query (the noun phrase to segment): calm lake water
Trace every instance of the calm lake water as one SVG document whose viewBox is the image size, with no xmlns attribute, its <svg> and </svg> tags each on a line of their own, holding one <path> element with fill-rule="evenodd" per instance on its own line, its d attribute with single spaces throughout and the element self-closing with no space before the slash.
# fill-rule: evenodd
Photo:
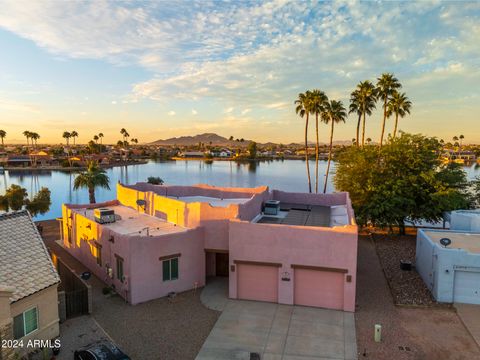
<svg viewBox="0 0 480 360">
<path fill-rule="evenodd" d="M 200 161 L 180 161 L 158 162 L 151 161 L 146 164 L 106 169 L 110 180 L 110 190 L 102 189 L 96 189 L 96 202 L 111 200 L 116 198 L 116 183 L 119 181 L 126 184 L 132 184 L 146 180 L 150 176 L 160 176 L 167 184 L 188 185 L 203 183 L 217 186 L 250 187 L 267 185 L 272 189 L 278 189 L 287 191 L 302 192 L 308 191 L 305 162 L 298 160 L 275 160 L 275 161 L 252 163 L 240 163 L 225 161 L 215 161 L 210 164 Z M 12 184 L 17 184 L 27 189 L 29 195 L 35 194 L 41 187 L 48 187 L 51 191 L 52 206 L 49 212 L 36 218 L 38 220 L 52 219 L 61 216 L 61 203 L 88 203 L 88 193 L 85 189 L 73 191 L 73 181 L 76 174 L 62 171 L 27 172 L 23 171 L 6 171 L 0 175 L 0 194 L 4 193 L 6 188 Z M 327 161 L 322 161 L 319 165 L 319 175 L 320 183 L 319 190 L 323 192 L 323 184 Z M 474 166 L 464 167 L 470 179 L 480 174 L 480 168 Z M 334 162 L 326 192 L 334 191 L 332 180 L 335 169 Z M 315 163 L 311 160 L 310 167 L 313 189 Z"/>
</svg>

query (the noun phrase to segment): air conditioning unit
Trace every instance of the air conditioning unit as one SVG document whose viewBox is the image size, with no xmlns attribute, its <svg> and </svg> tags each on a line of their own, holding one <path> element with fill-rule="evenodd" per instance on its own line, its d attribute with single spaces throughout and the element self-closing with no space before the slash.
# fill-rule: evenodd
<svg viewBox="0 0 480 360">
<path fill-rule="evenodd" d="M 97 208 L 99 209 L 94 209 L 94 218 L 96 222 L 101 224 L 112 223 L 116 221 L 116 218 L 114 210 L 106 208 Z"/>
<path fill-rule="evenodd" d="M 267 200 L 264 204 L 264 214 L 267 215 L 278 215 L 278 214 L 280 210 L 280 201 L 274 200 Z"/>
</svg>

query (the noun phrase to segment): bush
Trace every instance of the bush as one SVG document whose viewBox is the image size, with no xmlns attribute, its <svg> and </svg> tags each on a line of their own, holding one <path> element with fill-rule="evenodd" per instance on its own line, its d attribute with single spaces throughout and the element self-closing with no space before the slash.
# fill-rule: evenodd
<svg viewBox="0 0 480 360">
<path fill-rule="evenodd" d="M 147 182 L 147 183 L 155 185 L 162 185 L 164 184 L 164 180 L 159 177 L 148 177 Z"/>
</svg>

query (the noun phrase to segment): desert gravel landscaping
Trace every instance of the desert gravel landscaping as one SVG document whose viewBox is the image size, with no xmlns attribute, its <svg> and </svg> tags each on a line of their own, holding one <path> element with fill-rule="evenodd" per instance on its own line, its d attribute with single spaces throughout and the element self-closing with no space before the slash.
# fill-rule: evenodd
<svg viewBox="0 0 480 360">
<path fill-rule="evenodd" d="M 454 309 L 441 307 L 400 307 L 395 305 L 377 255 L 374 240 L 369 236 L 359 236 L 357 280 L 357 310 L 355 314 L 357 339 L 357 346 L 359 354 L 359 359 L 394 360 L 412 359 L 419 360 L 463 360 L 480 359 L 480 349 L 457 315 Z M 382 324 L 382 339 L 381 343 L 374 343 L 374 324 Z"/>
</svg>

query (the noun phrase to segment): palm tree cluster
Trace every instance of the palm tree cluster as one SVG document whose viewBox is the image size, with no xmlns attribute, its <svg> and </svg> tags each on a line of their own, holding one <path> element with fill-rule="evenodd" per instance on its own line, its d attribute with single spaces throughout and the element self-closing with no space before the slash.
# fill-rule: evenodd
<svg viewBox="0 0 480 360">
<path fill-rule="evenodd" d="M 5 130 L 0 130 L 0 138 L 2 143 L 2 147 L 4 147 L 4 138 L 5 138 L 7 134 Z"/>
<path fill-rule="evenodd" d="M 319 147 L 319 128 L 318 124 L 320 119 L 323 123 L 331 125 L 329 152 L 327 170 L 325 175 L 324 192 L 325 194 L 327 185 L 330 166 L 332 155 L 334 127 L 335 123 L 345 122 L 347 115 L 346 109 L 341 101 L 333 100 L 329 100 L 326 94 L 322 90 L 315 89 L 313 90 L 308 90 L 304 93 L 300 93 L 297 100 L 294 102 L 296 106 L 295 111 L 300 117 L 305 118 L 305 155 L 309 192 L 312 192 L 309 163 L 308 148 L 308 135 L 309 115 L 315 115 L 316 140 L 315 155 L 316 162 L 315 173 L 315 192 L 318 193 L 318 186 L 319 182 L 318 177 Z"/>
<path fill-rule="evenodd" d="M 40 135 L 37 133 L 26 130 L 26 131 L 23 132 L 23 135 L 26 137 L 27 141 L 27 147 L 31 146 L 30 145 L 30 138 L 32 147 L 36 147 L 38 139 L 40 139 Z M 2 146 L 3 144 L 3 136 L 2 138 Z"/>
<path fill-rule="evenodd" d="M 370 80 L 361 81 L 356 88 L 351 94 L 350 101 L 349 113 L 353 113 L 358 116 L 356 138 L 355 144 L 360 147 L 360 125 L 362 125 L 362 138 L 361 142 L 362 148 L 365 144 L 365 133 L 366 115 L 370 116 L 376 108 L 376 103 L 381 102 L 383 110 L 383 118 L 379 145 L 382 147 L 384 141 L 386 120 L 395 115 L 395 123 L 392 137 L 396 138 L 398 127 L 398 120 L 410 113 L 412 104 L 405 93 L 398 91 L 403 87 L 398 79 L 392 73 L 383 73 L 377 80 L 376 86 Z"/>
</svg>

